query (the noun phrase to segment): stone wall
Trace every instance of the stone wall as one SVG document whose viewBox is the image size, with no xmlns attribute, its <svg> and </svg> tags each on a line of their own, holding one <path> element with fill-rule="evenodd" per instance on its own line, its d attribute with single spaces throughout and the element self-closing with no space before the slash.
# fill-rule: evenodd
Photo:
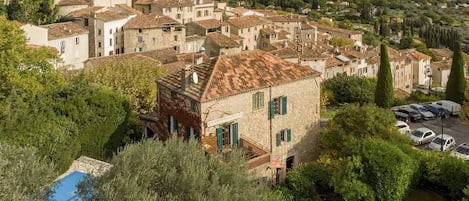
<svg viewBox="0 0 469 201">
<path fill-rule="evenodd" d="M 155 50 L 157 49 L 178 47 L 177 50 L 183 50 L 185 42 L 186 36 L 184 27 L 180 27 L 180 29 L 176 29 L 176 27 L 170 27 L 170 32 L 164 32 L 160 26 L 159 28 L 147 29 L 141 29 L 141 34 L 138 29 L 124 29 L 124 36 L 125 40 L 124 42 L 126 53 L 136 52 L 136 48 L 143 48 L 143 51 Z M 142 42 L 138 42 L 138 36 L 142 36 Z"/>
</svg>

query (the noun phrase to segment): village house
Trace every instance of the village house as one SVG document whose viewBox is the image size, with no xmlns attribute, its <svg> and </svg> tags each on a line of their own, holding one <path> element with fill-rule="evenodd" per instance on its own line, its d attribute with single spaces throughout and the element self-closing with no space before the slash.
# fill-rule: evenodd
<svg viewBox="0 0 469 201">
<path fill-rule="evenodd" d="M 158 106 L 156 114 L 143 116 L 146 135 L 157 134 L 159 139 L 163 140 L 172 136 L 190 140 L 194 139 L 199 140 L 206 151 L 215 154 L 225 154 L 231 151 L 236 145 L 245 149 L 249 168 L 261 177 L 273 181 L 285 177 L 285 172 L 300 162 L 310 161 L 318 155 L 319 131 L 319 108 L 320 74 L 309 67 L 296 64 L 283 60 L 268 53 L 258 50 L 242 52 L 237 55 L 223 55 L 212 61 L 197 65 L 181 66 L 182 70 L 157 80 L 158 96 Z"/>
<path fill-rule="evenodd" d="M 241 45 L 243 50 L 253 50 L 258 48 L 258 42 L 260 30 L 263 28 L 272 27 L 272 22 L 268 21 L 261 17 L 252 15 L 248 16 L 230 19 L 226 22 L 230 25 L 230 30 L 233 34 L 237 35 L 243 39 Z"/>
<path fill-rule="evenodd" d="M 292 34 L 295 41 L 300 41 L 302 22 L 307 20 L 306 16 L 296 15 L 289 14 L 291 15 L 281 15 L 266 17 L 264 18 L 272 22 L 278 29 L 282 29 Z"/>
<path fill-rule="evenodd" d="M 218 32 L 212 32 L 207 35 L 206 40 L 204 45 L 205 51 L 206 54 L 210 57 L 222 55 L 230 55 L 237 54 L 241 52 L 241 45 L 236 41 L 225 35 Z"/>
<path fill-rule="evenodd" d="M 84 9 L 75 11 L 69 14 L 69 16 L 74 18 L 74 21 L 89 30 L 89 56 L 94 57 L 107 56 L 117 54 L 122 54 L 127 50 L 124 50 L 124 34 L 123 27 L 128 21 L 142 13 L 124 4 L 116 4 L 115 7 L 91 7 Z"/>
<path fill-rule="evenodd" d="M 139 52 L 164 48 L 173 48 L 177 53 L 184 47 L 186 36 L 185 26 L 184 26 L 172 18 L 165 16 L 144 15 L 142 14 L 130 20 L 123 26 L 124 38 L 124 49 L 128 52 Z"/>
<path fill-rule="evenodd" d="M 363 32 L 359 31 L 350 30 L 333 27 L 317 23 L 318 22 L 312 22 L 311 20 L 310 25 L 311 25 L 315 26 L 319 32 L 327 33 L 333 36 L 348 38 L 357 41 L 361 43 L 362 42 L 362 38 Z"/>
<path fill-rule="evenodd" d="M 230 26 L 218 20 L 214 19 L 206 19 L 208 20 L 204 20 L 188 23 L 186 25 L 186 32 L 188 36 L 193 35 L 195 35 L 206 36 L 208 33 L 217 32 L 221 33 L 229 37 L 230 35 Z"/>
<path fill-rule="evenodd" d="M 58 15 L 61 16 L 65 16 L 74 11 L 80 10 L 89 7 L 89 3 L 85 0 L 61 0 L 59 1 L 55 0 L 55 4 L 58 8 Z"/>
<path fill-rule="evenodd" d="M 20 26 L 25 32 L 29 44 L 43 46 L 47 46 L 55 48 L 59 54 L 60 60 L 56 63 L 56 67 L 62 67 L 71 70 L 83 68 L 84 63 L 88 58 L 88 30 L 72 22 L 65 22 L 59 23 L 38 26 L 27 24 Z"/>
<path fill-rule="evenodd" d="M 215 5 L 214 1 L 210 0 L 148 0 L 137 0 L 134 4 L 134 8 L 140 11 L 145 14 L 152 14 L 162 16 L 167 16 L 172 18 L 179 22 L 179 23 L 184 24 L 195 21 L 211 19 L 215 18 L 214 17 L 214 13 Z"/>
<path fill-rule="evenodd" d="M 407 54 L 407 57 L 411 60 L 412 64 L 413 72 L 413 84 L 416 85 L 424 86 L 428 87 L 431 85 L 430 80 L 430 76 L 432 71 L 430 67 L 431 60 L 431 56 L 429 56 L 414 49 L 409 49 L 407 50 L 402 50 L 402 52 Z"/>
<path fill-rule="evenodd" d="M 317 44 L 318 37 L 317 36 L 318 30 L 317 32 L 317 27 L 316 27 L 312 25 L 307 22 L 302 22 L 301 24 L 301 28 L 299 41 L 302 43 L 312 43 Z"/>
<path fill-rule="evenodd" d="M 450 60 L 443 60 L 445 61 L 432 62 L 431 65 L 431 78 L 432 84 L 445 88 L 446 88 L 447 82 L 449 78 L 449 73 L 450 75 L 452 61 Z"/>
</svg>

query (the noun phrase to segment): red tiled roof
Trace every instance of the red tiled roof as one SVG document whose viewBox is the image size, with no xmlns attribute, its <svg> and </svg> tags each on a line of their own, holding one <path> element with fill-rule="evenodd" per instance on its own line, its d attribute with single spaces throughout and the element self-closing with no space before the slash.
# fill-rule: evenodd
<svg viewBox="0 0 469 201">
<path fill-rule="evenodd" d="M 447 70 L 451 69 L 452 62 L 451 60 L 448 60 L 444 61 L 432 62 L 431 65 L 432 68 L 437 68 L 445 70 Z"/>
<path fill-rule="evenodd" d="M 409 52 L 409 56 L 412 58 L 420 61 L 421 60 L 431 60 L 432 57 L 420 52 L 415 50 L 416 51 L 413 51 Z"/>
<path fill-rule="evenodd" d="M 238 28 L 247 28 L 256 26 L 266 24 L 269 22 L 261 17 L 252 15 L 253 16 L 245 16 L 228 20 L 227 22 L 232 25 Z"/>
<path fill-rule="evenodd" d="M 249 10 L 243 7 L 237 7 L 233 9 L 229 12 L 231 12 L 239 15 L 241 15 L 246 12 L 249 11 Z"/>
<path fill-rule="evenodd" d="M 196 85 L 192 83 L 186 90 L 180 92 L 194 99 L 202 101 L 209 101 L 215 99 L 243 93 L 252 90 L 285 83 L 292 81 L 314 76 L 320 76 L 319 72 L 313 70 L 309 67 L 296 64 L 289 62 L 265 52 L 257 50 L 243 52 L 237 55 L 227 55 L 221 56 L 210 63 L 203 63 L 194 67 L 194 71 L 198 74 L 199 81 Z M 157 83 L 175 90 L 181 90 L 181 76 L 178 72 L 158 79 Z"/>
<path fill-rule="evenodd" d="M 143 29 L 156 28 L 161 27 L 168 24 L 175 25 L 181 25 L 180 23 L 173 19 L 167 16 L 163 16 L 145 15 L 137 15 L 136 17 L 130 20 L 126 24 L 123 29 Z"/>
<path fill-rule="evenodd" d="M 95 12 L 99 10 L 105 8 L 103 7 L 99 7 L 93 6 L 95 7 L 90 7 L 78 10 L 72 12 L 67 15 L 68 16 L 75 18 L 81 18 L 86 15 L 89 15 L 93 12 Z"/>
<path fill-rule="evenodd" d="M 314 26 L 309 24 L 309 23 L 304 22 L 302 23 L 301 24 L 301 29 L 313 29 L 316 27 Z"/>
<path fill-rule="evenodd" d="M 107 10 L 107 11 L 96 13 L 96 19 L 98 19 L 106 22 L 108 21 L 112 21 L 117 20 L 124 19 L 128 17 L 128 15 L 120 12 L 118 12 L 111 10 Z"/>
<path fill-rule="evenodd" d="M 176 8 L 183 7 L 194 6 L 194 2 L 190 0 L 155 0 L 153 3 L 162 7 L 162 8 L 173 7 L 171 8 L 178 7 Z"/>
<path fill-rule="evenodd" d="M 441 58 L 443 57 L 448 58 L 452 57 L 453 53 L 450 49 L 446 48 L 438 49 L 430 48 L 430 52 L 431 50 L 436 56 Z"/>
<path fill-rule="evenodd" d="M 328 57 L 326 60 L 326 62 L 325 67 L 328 68 L 334 67 L 340 65 L 344 63 L 342 62 L 335 57 Z"/>
<path fill-rule="evenodd" d="M 269 28 L 262 28 L 264 29 L 260 29 L 261 34 L 262 33 L 269 34 L 276 34 L 276 33 L 273 29 Z"/>
<path fill-rule="evenodd" d="M 307 19 L 306 16 L 296 15 L 289 14 L 291 15 L 284 15 L 270 16 L 265 18 L 268 20 L 274 22 L 301 22 Z"/>
<path fill-rule="evenodd" d="M 208 33 L 207 36 L 209 38 L 216 43 L 219 47 L 224 48 L 230 48 L 239 47 L 240 45 L 239 43 L 229 37 L 217 32 L 211 32 L 213 33 Z"/>
<path fill-rule="evenodd" d="M 72 22 L 64 22 L 62 23 L 57 23 L 45 25 L 41 25 L 40 27 L 48 29 L 48 40 L 52 40 L 62 38 L 70 37 L 84 34 L 88 34 L 88 30 L 84 28 L 79 25 Z"/>
<path fill-rule="evenodd" d="M 273 56 L 274 55 L 283 59 L 292 58 L 299 58 L 299 52 L 289 47 L 285 48 L 284 48 L 277 50 L 272 51 L 270 52 Z"/>
<path fill-rule="evenodd" d="M 205 20 L 195 21 L 194 23 L 202 27 L 203 28 L 207 29 L 218 28 L 224 25 L 225 24 L 219 21 L 220 20 L 212 19 L 209 19 Z"/>
<path fill-rule="evenodd" d="M 57 5 L 62 6 L 78 5 L 88 5 L 88 2 L 85 0 L 60 0 Z"/>
<path fill-rule="evenodd" d="M 129 14 L 141 14 L 143 13 L 125 4 L 115 4 L 116 9 L 117 8 L 120 8 L 121 9 Z"/>
</svg>

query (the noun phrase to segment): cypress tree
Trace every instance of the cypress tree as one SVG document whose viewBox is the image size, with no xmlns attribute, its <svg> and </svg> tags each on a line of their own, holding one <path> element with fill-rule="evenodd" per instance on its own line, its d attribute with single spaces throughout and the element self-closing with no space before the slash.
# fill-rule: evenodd
<svg viewBox="0 0 469 201">
<path fill-rule="evenodd" d="M 456 41 L 454 44 L 453 57 L 451 69 L 447 84 L 446 91 L 446 99 L 449 100 L 462 104 L 465 98 L 465 94 L 466 82 L 464 74 L 464 63 L 461 50 L 461 46 L 460 41 Z"/>
<path fill-rule="evenodd" d="M 380 65 L 377 76 L 378 79 L 375 94 L 375 103 L 380 107 L 384 108 L 388 108 L 392 105 L 394 97 L 393 92 L 393 84 L 391 72 L 390 64 L 387 51 L 387 46 L 383 44 L 381 44 L 381 56 Z"/>
</svg>

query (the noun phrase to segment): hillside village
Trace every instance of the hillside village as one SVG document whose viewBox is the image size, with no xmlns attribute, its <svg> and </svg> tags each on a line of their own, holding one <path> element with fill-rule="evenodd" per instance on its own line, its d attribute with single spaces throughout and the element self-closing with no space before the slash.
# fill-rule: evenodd
<svg viewBox="0 0 469 201">
<path fill-rule="evenodd" d="M 224 3 L 208 0 L 140 0 L 134 1 L 126 0 L 104 1 L 61 0 L 55 2 L 59 7 L 59 15 L 67 17 L 71 21 L 37 26 L 29 24 L 21 24 L 31 46 L 46 46 L 55 48 L 61 59 L 54 64 L 59 69 L 74 70 L 92 67 L 100 62 L 119 57 L 131 59 L 151 58 L 160 62 L 172 74 L 157 81 L 158 95 L 156 112 L 142 116 L 145 136 L 165 139 L 172 135 L 188 138 L 195 135 L 210 152 L 226 152 L 232 144 L 241 144 L 250 150 L 250 167 L 255 168 L 273 164 L 282 169 L 289 169 L 300 161 L 308 161 L 300 155 L 311 152 L 305 148 L 318 142 L 319 122 L 319 83 L 340 74 L 373 77 L 377 76 L 380 60 L 379 48 L 363 44 L 362 39 L 363 32 L 333 27 L 308 20 L 307 16 L 296 14 L 278 14 L 277 10 L 236 8 L 229 7 Z M 446 55 L 442 61 L 431 63 L 431 57 L 414 49 L 398 50 L 388 47 L 394 90 L 410 94 L 414 87 L 429 88 L 433 84 L 445 87 L 449 75 L 451 50 L 446 49 L 432 49 L 437 55 Z M 281 116 L 274 118 L 275 114 L 268 114 L 269 108 L 274 108 Z M 344 39 L 345 44 L 331 44 L 332 39 Z M 250 122 L 265 122 L 258 126 L 250 125 Z M 283 114 L 296 110 L 293 116 Z M 193 83 L 195 73 L 199 82 Z M 299 108 L 310 108 L 310 112 Z M 278 176 L 285 175 L 280 170 Z M 248 104 L 252 100 L 253 107 Z"/>
<path fill-rule="evenodd" d="M 284 180 L 288 172 L 301 163 L 311 161 L 320 157 L 321 142 L 321 83 L 342 75 L 372 78 L 377 78 L 381 59 L 381 47 L 368 45 L 363 42 L 363 30 L 345 29 L 327 25 L 323 22 L 310 20 L 306 15 L 282 12 L 271 9 L 250 9 L 242 7 L 230 7 L 225 3 L 209 0 L 55 0 L 54 4 L 58 6 L 58 14 L 64 22 L 37 25 L 15 22 L 26 35 L 28 48 L 35 49 L 45 47 L 58 55 L 58 59 L 49 61 L 55 69 L 72 74 L 81 70 L 94 69 L 107 62 L 144 61 L 162 67 L 166 74 L 153 84 L 157 92 L 154 102 L 156 109 L 140 114 L 138 119 L 143 138 L 154 138 L 164 141 L 173 138 L 198 141 L 206 153 L 227 156 L 239 145 L 243 151 L 249 171 L 270 184 L 274 185 Z M 387 50 L 392 78 L 393 93 L 407 97 L 416 90 L 429 91 L 436 86 L 446 88 L 451 70 L 453 53 L 449 48 L 433 48 L 429 49 L 438 59 L 414 49 L 394 49 L 388 45 Z M 110 165 L 87 158 L 79 158 L 72 166 L 91 168 L 80 163 L 86 161 L 102 165 L 109 169 Z"/>
</svg>

